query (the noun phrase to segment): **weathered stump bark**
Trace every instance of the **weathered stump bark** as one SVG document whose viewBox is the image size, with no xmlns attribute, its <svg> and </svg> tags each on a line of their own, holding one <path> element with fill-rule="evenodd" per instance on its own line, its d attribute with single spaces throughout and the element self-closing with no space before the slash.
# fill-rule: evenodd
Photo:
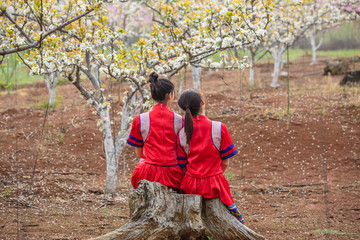
<svg viewBox="0 0 360 240">
<path fill-rule="evenodd" d="M 360 85 L 360 71 L 347 71 L 343 79 L 340 81 L 340 85 L 342 86 L 345 85 L 349 85 L 351 86 L 356 85 Z"/>
<path fill-rule="evenodd" d="M 191 240 L 200 239 L 208 239 L 208 237 L 218 240 L 250 239 L 255 240 L 265 238 L 239 222 L 228 210 L 224 204 L 218 199 L 204 199 L 199 195 L 193 195 L 179 194 L 158 183 L 150 182 L 142 180 L 136 190 L 132 190 L 130 197 L 130 210 L 132 214 L 130 221 L 118 229 L 105 235 L 95 238 L 101 240 L 119 239 L 123 240 L 130 239 L 147 239 L 145 240 L 170 239 L 178 240 L 187 239 Z"/>
<path fill-rule="evenodd" d="M 335 75 L 344 74 L 349 68 L 349 62 L 345 60 L 338 61 L 338 60 L 336 61 L 328 61 L 326 62 L 326 66 L 324 67 L 324 71 L 323 75 L 328 75 L 328 73 L 329 73 L 334 76 Z"/>
</svg>

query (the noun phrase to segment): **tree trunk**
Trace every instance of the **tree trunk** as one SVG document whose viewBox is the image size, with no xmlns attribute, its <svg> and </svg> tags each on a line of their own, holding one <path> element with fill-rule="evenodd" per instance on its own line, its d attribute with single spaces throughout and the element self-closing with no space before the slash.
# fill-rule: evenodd
<svg viewBox="0 0 360 240">
<path fill-rule="evenodd" d="M 191 67 L 193 82 L 193 88 L 200 90 L 201 90 L 201 78 L 202 68 L 200 67 L 196 67 L 192 65 Z"/>
<path fill-rule="evenodd" d="M 130 130 L 130 119 L 134 116 L 137 109 L 137 103 L 142 102 L 142 98 L 137 99 L 135 94 L 125 102 L 122 111 L 122 117 L 121 121 L 120 128 L 117 134 L 115 144 L 114 142 L 111 128 L 110 111 L 106 108 L 101 108 L 99 115 L 102 123 L 103 133 L 104 147 L 106 155 L 106 168 L 107 166 L 106 176 L 105 193 L 112 196 L 116 195 L 117 184 L 118 178 L 118 160 L 125 147 L 126 143 L 126 139 L 128 138 Z"/>
<path fill-rule="evenodd" d="M 278 87 L 280 86 L 278 82 L 279 77 L 281 69 L 282 69 L 283 61 L 283 56 L 286 49 L 286 48 L 281 46 L 277 46 L 277 47 L 272 49 L 271 54 L 274 60 L 274 66 L 273 77 L 272 81 L 270 85 L 272 87 Z"/>
<path fill-rule="evenodd" d="M 50 106 L 54 106 L 55 104 L 56 89 L 57 83 L 57 77 L 58 79 L 57 73 L 54 72 L 49 75 L 51 76 L 45 76 L 45 82 L 49 92 L 49 100 L 48 105 Z"/>
<path fill-rule="evenodd" d="M 114 143 L 111 130 L 110 117 L 109 112 L 107 108 L 102 108 L 99 114 L 102 122 L 103 134 L 104 146 L 106 157 L 106 175 L 105 194 L 109 194 L 113 196 L 116 194 L 118 175 L 118 156 L 117 152 L 121 150 L 116 150 Z"/>
<path fill-rule="evenodd" d="M 219 199 L 204 199 L 199 195 L 193 195 L 179 194 L 158 183 L 150 182 L 142 180 L 136 190 L 132 190 L 129 198 L 131 217 L 128 223 L 116 230 L 95 239 L 100 240 L 104 240 L 117 239 L 121 240 L 134 239 L 147 239 L 145 240 L 170 239 L 176 240 L 187 239 L 191 240 L 200 239 L 208 239 L 211 237 L 217 240 L 250 239 L 255 240 L 264 238 L 239 222 L 229 211 Z"/>
<path fill-rule="evenodd" d="M 255 58 L 255 53 L 253 53 L 250 49 L 250 55 L 249 62 L 250 60 L 249 75 L 249 84 L 250 86 L 254 86 L 255 85 L 254 78 L 254 65 L 253 67 L 255 60 L 254 62 Z"/>
<path fill-rule="evenodd" d="M 317 46 L 316 44 L 315 33 L 314 31 L 313 33 L 309 34 L 309 38 L 312 49 L 312 60 L 311 65 L 313 65 L 317 63 L 316 54 L 317 49 L 321 46 L 323 37 L 322 36 Z"/>
<path fill-rule="evenodd" d="M 186 73 L 186 69 L 184 74 L 184 76 L 181 70 L 179 73 L 178 78 L 179 84 L 178 91 L 177 93 L 179 97 L 184 87 L 184 82 Z"/>
</svg>

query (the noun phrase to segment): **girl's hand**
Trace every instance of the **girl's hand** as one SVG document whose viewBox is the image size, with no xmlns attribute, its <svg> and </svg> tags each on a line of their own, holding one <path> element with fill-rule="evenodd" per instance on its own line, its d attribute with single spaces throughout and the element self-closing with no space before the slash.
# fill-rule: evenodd
<svg viewBox="0 0 360 240">
<path fill-rule="evenodd" d="M 223 173 L 225 172 L 227 168 L 229 163 L 229 159 L 224 159 L 226 160 L 222 160 L 221 166 Z"/>
<path fill-rule="evenodd" d="M 138 158 L 142 158 L 145 159 L 146 157 L 145 158 L 144 148 L 142 147 L 134 147 L 135 149 L 135 153 Z"/>
</svg>

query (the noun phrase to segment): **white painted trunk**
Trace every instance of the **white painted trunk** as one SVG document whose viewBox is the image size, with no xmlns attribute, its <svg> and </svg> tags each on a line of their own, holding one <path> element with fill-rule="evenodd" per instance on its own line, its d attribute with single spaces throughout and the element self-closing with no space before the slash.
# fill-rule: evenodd
<svg viewBox="0 0 360 240">
<path fill-rule="evenodd" d="M 49 106 L 54 106 L 55 104 L 56 91 L 57 81 L 58 78 L 56 73 L 53 73 L 49 75 L 51 76 L 45 76 L 45 82 L 48 89 L 49 95 Z"/>
<path fill-rule="evenodd" d="M 316 52 L 321 45 L 322 43 L 323 38 L 322 36 L 317 46 L 316 44 L 315 33 L 313 33 L 309 35 L 309 38 L 312 49 L 312 60 L 311 65 L 313 65 L 317 63 Z"/>
<path fill-rule="evenodd" d="M 249 61 L 250 65 L 249 70 L 249 84 L 250 86 L 254 86 L 255 85 L 254 76 L 254 58 L 255 56 L 251 51 Z"/>
<path fill-rule="evenodd" d="M 200 67 L 196 67 L 192 65 L 191 67 L 193 82 L 193 88 L 200 90 L 201 90 L 201 78 L 202 68 Z"/>
<path fill-rule="evenodd" d="M 121 149 L 116 149 L 113 138 L 111 130 L 110 115 L 108 108 L 102 108 L 99 113 L 101 121 L 102 121 L 103 133 L 104 146 L 106 158 L 106 177 L 105 194 L 109 194 L 113 196 L 116 194 L 117 183 L 118 177 L 118 156 Z"/>
<path fill-rule="evenodd" d="M 274 64 L 273 77 L 272 81 L 270 85 L 272 87 L 278 87 L 279 85 L 278 81 L 280 70 L 280 63 L 279 61 L 275 61 Z"/>
<path fill-rule="evenodd" d="M 178 93 L 179 97 L 181 93 L 184 86 L 184 78 L 181 73 L 180 75 L 179 73 L 178 81 L 179 81 Z"/>
<path fill-rule="evenodd" d="M 254 86 L 255 85 L 254 76 L 254 69 L 253 65 L 250 65 L 249 70 L 249 84 L 250 86 Z"/>
<path fill-rule="evenodd" d="M 49 91 L 49 106 L 53 106 L 55 105 L 56 89 L 56 85 L 48 89 Z"/>
<path fill-rule="evenodd" d="M 135 93 L 132 98 L 128 100 L 123 107 L 121 125 L 115 141 L 114 140 L 112 131 L 111 126 L 110 113 L 107 108 L 101 108 L 99 111 L 99 115 L 102 122 L 104 147 L 106 156 L 106 173 L 105 194 L 115 196 L 117 187 L 118 175 L 118 160 L 125 147 L 126 141 L 130 131 L 130 117 L 134 116 L 136 110 L 136 106 L 138 101 L 137 102 Z M 99 80 L 99 73 L 98 68 L 95 68 L 95 75 Z M 141 99 L 138 100 L 141 101 Z"/>
<path fill-rule="evenodd" d="M 131 122 L 130 120 L 135 116 L 138 109 L 137 107 L 138 103 L 142 102 L 142 98 L 141 97 L 137 99 L 135 94 L 128 102 L 127 100 L 125 103 L 122 110 L 122 116 L 120 128 L 117 135 L 116 140 L 116 151 L 118 156 L 117 159 L 123 151 L 125 147 L 127 138 L 128 138 L 130 132 Z"/>
<path fill-rule="evenodd" d="M 118 160 L 119 156 L 123 149 L 116 146 L 113 138 L 111 126 L 110 112 L 109 112 L 108 108 L 101 107 L 97 110 L 101 120 L 103 131 L 103 140 L 105 152 L 106 160 L 106 178 L 104 194 L 114 196 L 116 195 L 118 176 Z M 99 67 L 95 65 L 94 70 L 95 75 L 93 75 L 91 71 L 85 72 L 91 81 L 95 89 L 100 89 L 100 74 Z M 99 100 L 102 104 L 104 99 L 100 96 Z"/>
<path fill-rule="evenodd" d="M 314 34 L 312 34 L 308 37 L 310 37 L 310 41 L 312 49 L 312 60 L 311 65 L 312 65 L 316 64 L 317 60 L 316 59 L 316 47 L 315 38 Z"/>
<path fill-rule="evenodd" d="M 283 61 L 283 56 L 286 48 L 284 47 L 279 46 L 277 47 L 272 49 L 271 52 L 272 56 L 274 60 L 274 64 L 273 77 L 272 81 L 270 85 L 272 87 L 276 87 L 280 86 L 278 82 L 279 77 L 281 69 L 282 69 Z"/>
<path fill-rule="evenodd" d="M 283 69 L 284 61 L 284 55 L 285 51 L 283 52 L 282 53 L 279 57 L 280 59 L 280 63 L 279 72 L 281 75 L 281 70 Z"/>
<path fill-rule="evenodd" d="M 180 85 L 178 92 L 178 95 L 179 97 L 183 89 L 186 89 L 186 81 L 187 67 L 185 66 L 183 71 L 182 72 L 180 82 L 181 87 Z"/>
</svg>

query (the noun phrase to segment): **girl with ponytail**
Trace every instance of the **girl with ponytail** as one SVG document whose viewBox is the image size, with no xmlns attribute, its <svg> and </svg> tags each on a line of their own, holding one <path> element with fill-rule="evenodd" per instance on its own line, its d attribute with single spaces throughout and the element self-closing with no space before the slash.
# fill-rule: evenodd
<svg viewBox="0 0 360 240">
<path fill-rule="evenodd" d="M 177 148 L 178 160 L 182 169 L 186 168 L 186 173 L 181 184 L 180 190 L 187 194 L 198 194 L 203 196 L 203 198 L 218 198 L 226 205 L 229 210 L 241 223 L 246 223 L 238 210 L 231 195 L 229 185 L 223 174 L 228 165 L 229 158 L 233 156 L 237 153 L 226 126 L 220 122 L 211 121 L 204 115 L 205 105 L 204 99 L 198 91 L 190 89 L 183 92 L 178 101 L 180 108 L 185 111 L 185 126 L 180 131 L 178 135 Z"/>
<path fill-rule="evenodd" d="M 171 111 L 169 108 L 174 99 L 174 86 L 168 79 L 159 79 L 158 75 L 152 72 L 149 79 L 152 98 L 156 103 L 151 111 L 138 115 L 133 121 L 131 131 L 127 143 L 136 148 L 136 153 L 140 160 L 133 173 L 131 180 L 133 186 L 136 190 L 139 181 L 145 179 L 152 182 L 157 182 L 174 189 L 179 189 L 181 181 L 184 175 L 177 161 L 176 148 L 176 144 L 177 134 L 183 126 L 183 118 L 179 115 Z"/>
</svg>

